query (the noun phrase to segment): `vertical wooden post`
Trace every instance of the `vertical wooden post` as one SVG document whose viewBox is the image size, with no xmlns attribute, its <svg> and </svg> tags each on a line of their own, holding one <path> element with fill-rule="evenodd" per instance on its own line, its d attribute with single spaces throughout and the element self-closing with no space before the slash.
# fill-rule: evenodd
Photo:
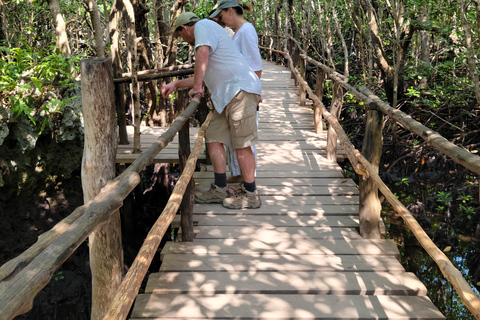
<svg viewBox="0 0 480 320">
<path fill-rule="evenodd" d="M 306 104 L 306 88 L 302 85 L 304 84 L 300 84 L 299 88 L 300 106 L 305 106 Z M 307 81 L 306 76 L 306 60 L 301 57 L 299 57 L 300 70 L 300 74 L 302 78 L 306 81 Z"/>
<path fill-rule="evenodd" d="M 343 89 L 338 82 L 332 80 L 332 100 L 331 102 L 330 113 L 338 119 L 340 115 L 343 102 Z M 337 160 L 336 156 L 337 142 L 337 135 L 335 131 L 332 126 L 328 126 L 327 147 L 327 159 L 333 161 Z"/>
<path fill-rule="evenodd" d="M 272 37 L 268 35 L 267 38 L 269 42 L 268 45 L 269 48 L 272 49 Z M 268 50 L 268 61 L 272 61 L 272 51 L 270 50 Z"/>
<path fill-rule="evenodd" d="M 359 184 L 360 188 L 359 193 L 359 211 L 360 233 L 363 238 L 372 239 L 380 239 L 381 237 L 379 226 L 381 209 L 381 204 L 378 195 L 378 188 L 373 179 L 362 175 Z M 384 117 L 383 113 L 370 108 L 367 112 L 365 136 L 363 142 L 362 153 L 375 169 L 378 174 L 382 150 L 382 145 L 383 137 L 382 132 Z"/>
<path fill-rule="evenodd" d="M 194 237 L 193 222 L 193 214 L 194 188 L 195 186 L 193 176 L 190 180 L 183 197 L 182 202 L 179 208 L 181 213 L 182 241 L 193 241 Z M 184 169 L 191 151 L 190 146 L 189 121 L 187 121 L 179 132 L 178 134 L 179 144 L 179 148 L 178 152 L 179 156 L 180 167 L 183 173 Z M 189 98 L 188 95 L 188 89 L 179 89 L 177 97 L 177 114 L 183 112 L 187 107 Z"/>
<path fill-rule="evenodd" d="M 119 37 L 118 22 L 120 18 L 123 7 L 123 2 L 116 2 L 117 6 L 114 14 L 110 16 L 109 26 L 110 30 L 111 48 L 111 58 L 112 56 L 114 74 L 115 78 L 120 78 L 124 68 L 122 67 L 119 49 Z M 129 144 L 126 126 L 126 113 L 125 109 L 126 105 L 125 100 L 125 84 L 115 84 L 115 101 L 117 109 L 117 121 L 119 129 L 119 144 L 124 145 Z"/>
<path fill-rule="evenodd" d="M 85 138 L 81 177 L 85 203 L 94 198 L 107 183 L 115 177 L 116 139 L 115 107 L 112 62 L 110 58 L 107 59 L 90 59 L 81 61 L 81 80 Z M 92 273 L 92 308 L 91 319 L 103 319 L 114 297 L 123 277 L 123 254 L 119 211 L 113 213 L 108 224 L 104 225 L 89 236 L 90 266 Z"/>
<path fill-rule="evenodd" d="M 277 50 L 281 50 L 281 46 L 280 37 L 279 35 L 276 36 L 276 40 L 275 49 Z M 276 64 L 280 64 L 281 56 L 281 55 L 278 51 L 275 56 L 275 60 Z"/>
<path fill-rule="evenodd" d="M 315 93 L 316 95 L 319 99 L 321 102 L 323 99 L 323 94 L 325 79 L 325 72 L 320 67 L 316 67 L 316 80 Z M 314 118 L 315 132 L 318 134 L 323 133 L 323 118 L 322 113 L 320 109 L 320 106 L 315 103 L 314 106 Z"/>
<path fill-rule="evenodd" d="M 291 62 L 294 68 L 298 68 L 299 64 L 299 60 L 300 58 L 299 54 L 298 49 L 295 42 L 293 40 L 289 39 L 289 50 L 291 58 L 290 64 Z M 294 73 L 292 71 L 291 73 L 291 79 L 294 79 L 294 82 L 295 86 L 298 86 L 298 82 L 296 77 Z"/>
</svg>

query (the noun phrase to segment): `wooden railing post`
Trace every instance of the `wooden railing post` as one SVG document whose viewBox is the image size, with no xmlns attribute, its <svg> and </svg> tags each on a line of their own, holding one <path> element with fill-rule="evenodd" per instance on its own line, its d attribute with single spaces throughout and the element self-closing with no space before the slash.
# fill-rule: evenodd
<svg viewBox="0 0 480 320">
<path fill-rule="evenodd" d="M 194 188 L 195 186 L 193 176 L 187 185 L 179 210 L 180 208 L 181 215 L 182 241 L 193 241 L 194 236 L 193 225 L 193 214 Z M 178 150 L 180 167 L 183 173 L 184 169 L 191 151 L 190 144 L 189 121 L 187 121 L 180 130 L 178 134 L 179 144 L 179 148 Z M 178 90 L 177 99 L 177 112 L 180 113 L 184 111 L 188 104 L 188 89 L 184 88 Z"/>
<path fill-rule="evenodd" d="M 299 88 L 300 106 L 305 106 L 306 104 L 306 88 L 302 85 L 304 84 L 300 84 Z M 300 73 L 302 78 L 306 81 L 306 62 L 303 58 L 299 57 Z"/>
<path fill-rule="evenodd" d="M 360 233 L 363 238 L 372 239 L 380 239 L 381 237 L 379 225 L 380 221 L 381 205 L 378 195 L 378 187 L 372 177 L 360 175 L 359 192 L 359 213 Z M 366 159 L 378 173 L 382 150 L 382 143 L 383 139 L 382 132 L 384 117 L 383 113 L 372 109 L 368 109 L 367 113 L 365 134 L 363 142 L 362 153 Z"/>
<path fill-rule="evenodd" d="M 265 36 L 267 37 L 268 41 L 268 47 L 271 49 L 272 49 L 273 41 L 272 36 L 270 35 Z M 273 59 L 273 55 L 271 50 L 270 50 L 268 50 L 268 61 L 272 61 Z"/>
<path fill-rule="evenodd" d="M 276 40 L 275 49 L 277 50 L 281 50 L 281 46 L 280 37 L 279 35 L 276 36 Z M 281 56 L 281 54 L 277 52 L 276 54 L 275 52 L 275 60 L 276 64 L 280 64 Z"/>
<path fill-rule="evenodd" d="M 337 120 L 339 119 L 343 102 L 343 89 L 340 84 L 336 81 L 332 80 L 332 99 L 331 103 L 330 112 Z M 331 124 L 328 128 L 327 145 L 327 159 L 333 161 L 337 160 L 336 156 L 337 142 L 337 134 Z"/>
<path fill-rule="evenodd" d="M 316 72 L 316 79 L 315 94 L 319 99 L 321 102 L 323 99 L 323 94 L 325 79 L 325 72 L 319 67 L 317 67 Z M 323 133 L 323 118 L 322 113 L 320 107 L 317 103 L 314 103 L 314 118 L 315 132 L 318 134 Z"/>
<path fill-rule="evenodd" d="M 93 199 L 109 181 L 115 178 L 115 164 L 117 143 L 116 130 L 115 106 L 112 61 L 108 59 L 90 59 L 81 61 L 81 81 L 85 139 L 81 173 L 84 198 L 85 203 Z M 119 210 L 112 214 L 109 222 L 92 233 L 89 238 L 90 264 L 92 275 L 92 302 L 91 319 L 102 319 L 106 313 L 122 280 L 123 274 L 123 253 Z"/>
<path fill-rule="evenodd" d="M 299 59 L 300 59 L 299 55 L 299 51 L 297 47 L 295 42 L 291 39 L 288 39 L 289 43 L 289 52 L 291 59 L 288 63 L 292 63 L 293 68 L 298 68 L 299 64 Z M 291 79 L 294 79 L 294 83 L 296 87 L 298 85 L 298 81 L 294 73 L 292 71 L 291 75 Z"/>
</svg>

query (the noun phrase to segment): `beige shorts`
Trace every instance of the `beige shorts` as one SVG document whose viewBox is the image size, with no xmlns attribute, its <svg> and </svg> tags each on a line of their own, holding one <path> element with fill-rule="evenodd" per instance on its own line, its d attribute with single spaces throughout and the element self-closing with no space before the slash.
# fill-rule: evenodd
<svg viewBox="0 0 480 320">
<path fill-rule="evenodd" d="M 257 107 L 260 97 L 259 95 L 242 91 L 240 91 L 229 103 L 225 108 L 221 114 L 215 110 L 210 124 L 207 130 L 205 139 L 207 143 L 218 142 L 228 145 L 232 145 L 234 149 L 239 149 L 249 147 L 256 144 L 258 140 L 258 136 L 256 118 Z"/>
</svg>

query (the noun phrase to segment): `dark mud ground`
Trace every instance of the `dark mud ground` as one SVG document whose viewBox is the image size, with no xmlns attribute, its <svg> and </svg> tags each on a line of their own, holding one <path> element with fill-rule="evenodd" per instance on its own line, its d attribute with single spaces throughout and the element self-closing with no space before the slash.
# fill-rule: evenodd
<svg viewBox="0 0 480 320">
<path fill-rule="evenodd" d="M 83 205 L 83 196 L 80 177 L 80 172 L 73 177 L 58 184 L 55 190 L 51 190 L 36 197 L 32 202 L 32 196 L 25 196 L 12 199 L 6 204 L 0 204 L 1 208 L 0 228 L 3 234 L 0 240 L 0 265 L 19 255 L 38 240 L 38 236 L 52 228 L 55 224 L 70 214 L 77 207 Z M 47 286 L 37 294 L 34 300 L 33 308 L 26 314 L 18 316 L 14 319 L 31 320 L 85 320 L 90 319 L 91 300 L 91 276 L 89 264 L 88 238 L 66 261 L 55 273 Z M 171 189 L 169 181 L 158 177 L 159 169 L 150 168 L 149 179 L 144 179 L 143 184 L 134 191 L 124 202 L 132 209 L 129 220 L 132 222 L 128 230 L 123 230 L 123 240 L 125 271 L 131 265 L 149 230 L 161 212 Z M 155 256 L 149 271 L 158 271 L 160 264 L 159 256 Z M 123 221 L 126 213 L 121 211 Z M 166 235 L 171 234 L 168 229 Z"/>
</svg>

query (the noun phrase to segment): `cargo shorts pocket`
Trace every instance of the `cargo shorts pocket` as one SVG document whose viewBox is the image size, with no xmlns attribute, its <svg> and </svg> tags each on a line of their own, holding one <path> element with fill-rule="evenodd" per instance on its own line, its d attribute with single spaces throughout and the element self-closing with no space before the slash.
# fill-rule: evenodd
<svg viewBox="0 0 480 320">
<path fill-rule="evenodd" d="M 236 120 L 232 117 L 231 124 L 233 131 L 232 129 L 231 135 L 237 137 L 246 137 L 255 134 L 257 129 L 256 124 L 256 115 L 254 114 L 249 116 Z"/>
</svg>

